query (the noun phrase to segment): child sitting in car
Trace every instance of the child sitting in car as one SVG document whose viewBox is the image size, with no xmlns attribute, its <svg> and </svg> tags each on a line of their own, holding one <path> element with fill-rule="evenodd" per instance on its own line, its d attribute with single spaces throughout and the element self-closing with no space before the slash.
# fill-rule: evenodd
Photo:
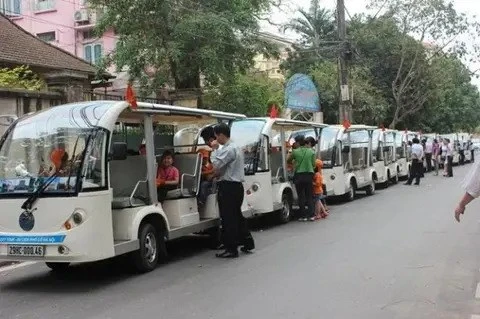
<svg viewBox="0 0 480 319">
<path fill-rule="evenodd" d="M 161 156 L 160 164 L 157 171 L 157 177 L 156 181 L 158 201 L 162 204 L 166 198 L 168 191 L 178 188 L 179 182 L 179 172 L 177 168 L 173 166 L 173 153 L 167 149 Z"/>
</svg>

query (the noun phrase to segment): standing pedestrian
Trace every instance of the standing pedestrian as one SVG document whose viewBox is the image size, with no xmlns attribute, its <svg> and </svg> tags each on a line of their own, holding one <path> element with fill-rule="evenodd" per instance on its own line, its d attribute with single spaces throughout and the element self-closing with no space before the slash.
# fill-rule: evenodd
<svg viewBox="0 0 480 319">
<path fill-rule="evenodd" d="M 457 144 L 457 146 L 459 154 L 459 163 L 460 165 L 464 165 L 465 161 L 465 155 L 464 151 L 465 151 L 463 142 L 462 141 L 458 141 Z"/>
<path fill-rule="evenodd" d="M 294 164 L 294 181 L 298 198 L 300 221 L 315 221 L 314 212 L 313 187 L 313 181 L 315 162 L 315 153 L 312 148 L 306 145 L 305 136 L 300 135 L 295 138 L 298 148 L 294 149 L 288 158 L 288 162 Z M 308 206 L 308 210 L 305 212 L 305 206 Z"/>
<path fill-rule="evenodd" d="M 438 176 L 439 168 L 440 147 L 438 142 L 437 139 L 434 139 L 433 142 L 432 149 L 434 165 L 435 172 L 435 176 Z"/>
<path fill-rule="evenodd" d="M 411 185 L 413 181 L 414 177 L 415 179 L 415 185 L 419 185 L 420 183 L 420 179 L 422 175 L 423 171 L 423 163 L 424 153 L 423 148 L 418 138 L 413 138 L 412 142 L 411 153 L 412 162 L 411 169 L 411 173 L 409 178 L 405 185 Z"/>
<path fill-rule="evenodd" d="M 226 123 L 222 123 L 215 126 L 214 129 L 216 140 L 211 143 L 212 148 L 216 151 L 212 158 L 212 162 L 217 178 L 219 211 L 222 223 L 223 235 L 223 243 L 225 247 L 225 251 L 216 255 L 216 257 L 223 258 L 234 258 L 238 257 L 238 248 L 239 244 L 244 246 L 240 249 L 247 253 L 255 248 L 254 240 L 249 230 L 241 209 L 244 198 L 244 190 L 243 183 L 245 178 L 244 169 L 244 161 L 243 154 L 230 139 L 230 128 Z M 224 146 L 219 150 L 219 145 Z"/>
<path fill-rule="evenodd" d="M 475 150 L 472 140 L 473 136 L 470 136 L 469 143 L 469 147 L 471 154 L 471 161 L 473 164 L 475 160 L 474 159 Z"/>
<path fill-rule="evenodd" d="M 431 172 L 433 170 L 432 165 L 433 144 L 433 141 L 430 139 L 432 138 L 428 138 L 425 143 L 425 152 L 426 168 L 427 172 Z"/>
<path fill-rule="evenodd" d="M 442 147 L 442 153 L 445 157 L 445 161 L 444 168 L 445 166 L 444 175 L 446 177 L 453 177 L 453 154 L 452 149 L 449 138 L 445 138 Z"/>
</svg>

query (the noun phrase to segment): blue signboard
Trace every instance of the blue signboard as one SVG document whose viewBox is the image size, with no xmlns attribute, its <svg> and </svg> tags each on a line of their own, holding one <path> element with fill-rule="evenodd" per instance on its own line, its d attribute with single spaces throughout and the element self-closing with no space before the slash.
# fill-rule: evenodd
<svg viewBox="0 0 480 319">
<path fill-rule="evenodd" d="M 294 110 L 304 111 L 311 112 L 319 112 L 321 108 L 320 107 L 320 102 L 319 95 L 317 89 L 311 79 L 307 75 L 303 74 L 295 74 L 287 81 L 285 89 L 285 107 Z"/>
<path fill-rule="evenodd" d="M 35 236 L 13 235 L 0 235 L 0 244 L 16 244 L 20 243 L 25 244 L 54 244 L 63 243 L 66 236 L 64 235 L 39 236 Z"/>
</svg>

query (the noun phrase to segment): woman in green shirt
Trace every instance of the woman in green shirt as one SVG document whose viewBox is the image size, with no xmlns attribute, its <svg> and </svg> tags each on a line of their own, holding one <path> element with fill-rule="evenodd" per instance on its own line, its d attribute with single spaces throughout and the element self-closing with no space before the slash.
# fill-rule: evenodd
<svg viewBox="0 0 480 319">
<path fill-rule="evenodd" d="M 304 136 L 298 136 L 294 139 L 298 147 L 293 150 L 288 159 L 288 163 L 293 163 L 294 167 L 294 182 L 298 197 L 300 221 L 314 221 L 313 183 L 314 170 L 316 157 L 312 148 L 307 146 Z M 308 206 L 308 210 L 305 212 L 305 206 Z"/>
</svg>

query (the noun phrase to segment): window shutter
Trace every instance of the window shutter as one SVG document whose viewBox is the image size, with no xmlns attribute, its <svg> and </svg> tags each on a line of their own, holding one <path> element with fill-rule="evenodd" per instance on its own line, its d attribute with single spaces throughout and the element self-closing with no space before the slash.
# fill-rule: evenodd
<svg viewBox="0 0 480 319">
<path fill-rule="evenodd" d="M 21 0 L 13 0 L 13 13 L 17 15 L 20 15 L 21 13 Z"/>
<path fill-rule="evenodd" d="M 100 62 L 102 55 L 102 46 L 100 44 L 96 44 L 94 47 L 94 62 L 96 63 Z"/>
<path fill-rule="evenodd" d="M 92 47 L 89 45 L 88 45 L 84 47 L 85 52 L 84 53 L 85 60 L 91 63 L 92 63 Z"/>
</svg>

